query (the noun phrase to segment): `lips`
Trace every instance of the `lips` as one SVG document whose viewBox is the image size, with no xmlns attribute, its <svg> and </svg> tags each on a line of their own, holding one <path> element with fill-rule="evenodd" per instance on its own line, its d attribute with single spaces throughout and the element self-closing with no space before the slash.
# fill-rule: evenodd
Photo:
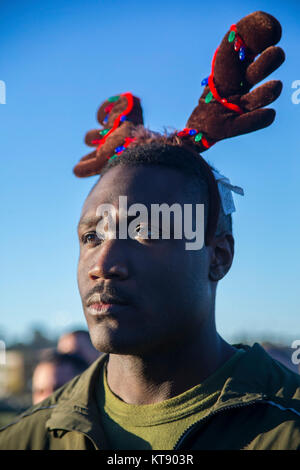
<svg viewBox="0 0 300 470">
<path fill-rule="evenodd" d="M 96 293 L 89 297 L 86 303 L 87 306 L 89 307 L 93 306 L 95 308 L 97 305 L 97 308 L 102 309 L 109 306 L 114 305 L 126 305 L 128 304 L 124 299 L 117 295 L 112 296 L 108 294 L 102 293 L 104 294 Z"/>
<path fill-rule="evenodd" d="M 90 315 L 95 317 L 98 318 L 107 316 L 111 316 L 113 317 L 115 316 L 122 315 L 124 312 L 128 307 L 129 306 L 125 304 L 113 303 L 101 303 L 96 302 L 92 303 L 88 306 L 87 311 Z"/>
<path fill-rule="evenodd" d="M 87 314 L 98 319 L 102 317 L 110 316 L 116 318 L 123 317 L 123 314 L 127 313 L 134 308 L 134 302 L 127 292 L 123 292 L 124 288 L 106 283 L 96 285 L 89 291 L 84 300 L 84 304 Z"/>
</svg>

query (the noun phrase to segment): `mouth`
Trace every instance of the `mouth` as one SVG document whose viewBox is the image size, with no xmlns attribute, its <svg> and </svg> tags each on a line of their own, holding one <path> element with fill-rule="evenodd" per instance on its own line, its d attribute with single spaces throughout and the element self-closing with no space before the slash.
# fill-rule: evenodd
<svg viewBox="0 0 300 470">
<path fill-rule="evenodd" d="M 117 296 L 112 296 L 104 294 L 103 295 L 97 294 L 93 294 L 88 300 L 86 304 L 88 309 L 89 313 L 94 316 L 102 316 L 117 313 L 122 310 L 125 306 L 128 306 L 128 303 L 124 301 L 124 300 Z"/>
</svg>

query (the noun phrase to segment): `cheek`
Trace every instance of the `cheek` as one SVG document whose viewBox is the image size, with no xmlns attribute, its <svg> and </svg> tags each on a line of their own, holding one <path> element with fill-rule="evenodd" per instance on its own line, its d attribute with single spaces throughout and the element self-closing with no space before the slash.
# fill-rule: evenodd
<svg viewBox="0 0 300 470">
<path fill-rule="evenodd" d="M 191 251 L 185 251 L 177 256 L 176 254 L 170 259 L 166 271 L 166 275 L 164 281 L 167 285 L 167 289 L 171 296 L 172 302 L 180 302 L 185 305 L 188 305 L 190 309 L 194 302 L 198 303 L 204 300 L 209 294 L 209 273 L 207 253 L 203 250 L 199 250 L 197 253 L 190 250 Z"/>
<path fill-rule="evenodd" d="M 80 293 L 81 293 L 82 276 L 82 264 L 80 260 L 81 259 L 79 259 L 77 267 L 77 281 Z"/>
<path fill-rule="evenodd" d="M 175 298 L 180 296 L 180 292 L 185 282 L 183 271 L 183 265 L 181 257 L 172 250 L 162 247 L 162 249 L 157 251 L 153 250 L 145 256 L 139 258 L 135 275 L 136 281 L 138 286 L 138 290 L 149 305 L 153 305 L 159 303 L 163 309 L 167 306 L 174 306 Z"/>
<path fill-rule="evenodd" d="M 85 287 L 87 284 L 89 279 L 88 274 L 90 270 L 90 266 L 91 262 L 90 261 L 87 257 L 82 254 L 80 254 L 78 262 L 77 271 L 77 280 L 80 294 L 82 294 L 85 289 Z"/>
</svg>

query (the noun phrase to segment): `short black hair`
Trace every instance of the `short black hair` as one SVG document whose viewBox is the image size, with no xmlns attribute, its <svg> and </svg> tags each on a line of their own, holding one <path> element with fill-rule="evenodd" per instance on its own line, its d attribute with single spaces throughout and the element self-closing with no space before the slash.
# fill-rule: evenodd
<svg viewBox="0 0 300 470">
<path fill-rule="evenodd" d="M 215 169 L 212 165 L 205 162 L 203 158 L 192 149 L 184 145 L 173 144 L 157 139 L 147 143 L 128 147 L 121 154 L 114 158 L 110 159 L 103 169 L 101 174 L 104 175 L 112 168 L 118 165 L 125 166 L 152 165 L 161 165 L 178 170 L 187 176 L 190 177 L 194 184 L 189 186 L 191 190 L 199 192 L 200 188 L 205 191 L 207 197 L 205 202 L 208 206 L 208 210 L 213 207 L 218 207 L 217 218 L 213 235 L 218 236 L 224 233 L 232 234 L 232 219 L 231 214 L 226 215 L 223 210 L 218 191 L 209 191 L 209 185 L 212 177 L 216 186 L 215 179 L 212 173 Z"/>
</svg>

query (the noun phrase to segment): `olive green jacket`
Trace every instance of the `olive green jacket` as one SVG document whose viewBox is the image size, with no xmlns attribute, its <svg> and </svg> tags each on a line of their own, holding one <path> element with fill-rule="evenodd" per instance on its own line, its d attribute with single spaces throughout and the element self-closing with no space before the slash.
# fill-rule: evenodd
<svg viewBox="0 0 300 470">
<path fill-rule="evenodd" d="M 246 349 L 246 353 L 241 356 L 233 375 L 227 379 L 217 401 L 205 416 L 186 430 L 176 444 L 174 450 L 225 449 L 300 449 L 300 377 L 273 359 L 257 343 L 251 347 L 240 345 L 234 345 Z M 87 449 L 102 450 L 109 449 L 101 424 L 101 418 L 95 392 L 100 376 L 100 370 L 108 355 L 103 355 L 92 364 L 85 372 L 73 379 L 42 402 L 32 407 L 21 415 L 12 423 L 0 430 L 0 449 L 53 450 Z"/>
</svg>

